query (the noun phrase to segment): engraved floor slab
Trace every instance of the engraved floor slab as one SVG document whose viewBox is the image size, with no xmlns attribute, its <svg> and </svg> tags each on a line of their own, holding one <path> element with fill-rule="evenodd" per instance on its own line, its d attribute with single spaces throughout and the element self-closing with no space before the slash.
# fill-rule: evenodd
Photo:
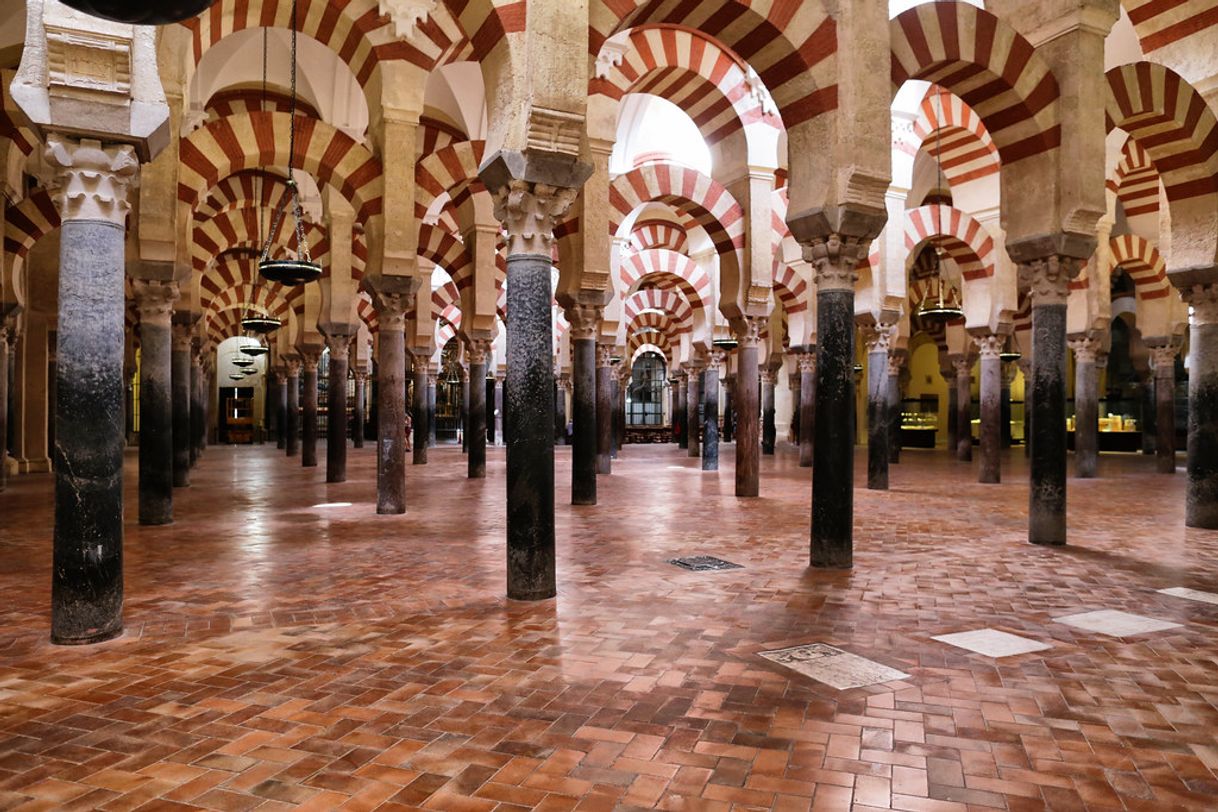
<svg viewBox="0 0 1218 812">
<path fill-rule="evenodd" d="M 907 679 L 910 675 L 879 663 L 825 644 L 816 643 L 759 653 L 763 658 L 784 666 L 838 690 L 842 690 Z"/>
<path fill-rule="evenodd" d="M 1045 650 L 1052 647 L 1048 644 L 991 628 L 986 628 L 971 631 L 935 636 L 931 639 L 994 658 L 1011 656 Z"/>
<path fill-rule="evenodd" d="M 673 559 L 666 562 L 691 571 L 713 571 L 742 568 L 742 566 L 716 557 L 703 555 L 704 556 L 692 556 Z"/>
<path fill-rule="evenodd" d="M 1054 618 L 1055 621 L 1089 631 L 1120 637 L 1125 637 L 1177 628 L 1182 624 L 1115 610 L 1099 610 L 1095 611 Z"/>
<path fill-rule="evenodd" d="M 1209 592 L 1182 587 L 1176 587 L 1167 589 L 1157 590 L 1162 594 L 1168 595 L 1185 599 L 1218 605 L 1218 593 Z"/>
</svg>

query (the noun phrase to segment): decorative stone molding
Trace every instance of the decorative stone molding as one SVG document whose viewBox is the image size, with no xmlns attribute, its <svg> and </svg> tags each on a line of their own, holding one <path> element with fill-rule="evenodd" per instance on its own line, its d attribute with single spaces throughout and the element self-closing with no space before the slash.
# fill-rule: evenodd
<svg viewBox="0 0 1218 812">
<path fill-rule="evenodd" d="M 193 348 L 193 333 L 191 325 L 181 324 L 174 324 L 172 327 L 172 350 L 176 352 L 191 352 Z"/>
<path fill-rule="evenodd" d="M 474 339 L 469 342 L 467 350 L 467 356 L 469 364 L 485 364 L 490 356 L 492 345 L 491 341 L 484 339 Z"/>
<path fill-rule="evenodd" d="M 298 377 L 302 366 L 301 360 L 295 358 L 285 359 L 284 363 L 286 370 L 286 375 L 289 377 Z"/>
<path fill-rule="evenodd" d="M 1018 270 L 1019 286 L 1030 290 L 1032 305 L 1066 305 L 1069 282 L 1079 274 L 1083 263 L 1074 258 L 1054 255 L 1046 258 L 1020 264 Z"/>
<path fill-rule="evenodd" d="M 891 347 L 892 335 L 892 326 L 881 322 L 864 328 L 863 337 L 868 354 L 879 353 L 888 353 Z"/>
<path fill-rule="evenodd" d="M 276 370 L 273 374 L 276 385 L 281 387 L 286 385 L 288 377 L 288 372 Z"/>
<path fill-rule="evenodd" d="M 46 55 L 47 75 L 50 94 L 84 99 L 88 99 L 94 94 L 109 94 L 125 97 L 130 93 L 132 73 L 132 37 L 112 34 L 106 31 L 87 31 L 80 29 L 70 29 L 47 23 L 46 28 Z"/>
<path fill-rule="evenodd" d="M 180 292 L 178 283 L 139 279 L 134 279 L 132 285 L 137 309 L 141 324 L 156 324 L 162 326 L 169 326 L 174 308 L 174 303 L 178 300 Z"/>
<path fill-rule="evenodd" d="M 527 135 L 527 145 L 529 149 L 563 155 L 578 156 L 580 143 L 584 130 L 584 118 L 583 114 L 547 108 L 534 105 L 530 108 Z"/>
<path fill-rule="evenodd" d="M 896 377 L 900 375 L 901 370 L 905 363 L 905 355 L 901 352 L 890 351 L 888 355 L 887 364 L 887 373 L 889 377 Z"/>
<path fill-rule="evenodd" d="M 798 366 L 800 373 L 815 373 L 817 366 L 817 357 L 815 352 L 805 352 L 798 355 Z"/>
<path fill-rule="evenodd" d="M 748 65 L 746 69 L 746 75 L 745 82 L 749 96 L 758 106 L 764 116 L 777 116 L 779 111 L 763 81 L 752 66 Z"/>
<path fill-rule="evenodd" d="M 73 140 L 52 132 L 48 137 L 45 153 L 46 162 L 55 170 L 51 186 L 51 195 L 63 221 L 76 220 L 101 221 L 123 226 L 130 208 L 127 193 L 140 165 L 131 146 L 102 147 L 101 142 L 91 139 Z"/>
<path fill-rule="evenodd" d="M 996 335 L 981 335 L 977 336 L 973 336 L 973 343 L 977 348 L 977 354 L 984 358 L 997 358 L 1002 349 L 1003 337 Z"/>
<path fill-rule="evenodd" d="M 952 358 L 952 364 L 957 381 L 962 377 L 967 379 L 971 379 L 972 359 L 966 356 L 960 356 Z"/>
<path fill-rule="evenodd" d="M 740 347 L 756 347 L 760 345 L 761 341 L 761 334 L 767 323 L 768 319 L 757 317 L 746 317 L 744 320 L 744 329 L 736 335 Z"/>
<path fill-rule="evenodd" d="M 508 255 L 533 255 L 550 257 L 554 240 L 553 229 L 568 210 L 578 193 L 578 189 L 557 187 L 513 179 L 508 185 L 494 192 L 494 214 L 504 225 L 508 233 Z"/>
<path fill-rule="evenodd" d="M 337 333 L 326 335 L 326 344 L 330 351 L 332 358 L 339 356 L 345 357 L 347 355 L 353 335 L 348 334 Z"/>
<path fill-rule="evenodd" d="M 404 332 L 406 321 L 406 315 L 409 297 L 403 294 L 379 294 L 374 299 L 378 320 L 379 330 L 389 332 Z"/>
<path fill-rule="evenodd" d="M 1173 380 L 1175 375 L 1175 363 L 1178 350 L 1177 346 L 1171 344 L 1149 347 L 1152 367 L 1156 379 L 1162 379 Z"/>
<path fill-rule="evenodd" d="M 307 372 L 311 371 L 316 372 L 318 368 L 321 356 L 321 351 L 316 349 L 308 349 L 306 350 L 301 350 L 302 364 L 303 369 Z"/>
<path fill-rule="evenodd" d="M 1099 353 L 1101 349 L 1101 343 L 1098 338 L 1087 336 L 1076 338 L 1068 340 L 1068 347 L 1073 351 L 1076 363 L 1084 363 L 1095 364 Z"/>
<path fill-rule="evenodd" d="M 382 16 L 388 16 L 391 20 L 395 38 L 413 41 L 418 33 L 418 26 L 427 20 L 435 10 L 438 0 L 379 0 L 378 11 Z"/>
<path fill-rule="evenodd" d="M 613 355 L 613 346 L 606 344 L 598 344 L 596 348 L 596 368 L 606 368 L 611 366 L 611 359 Z"/>
<path fill-rule="evenodd" d="M 614 37 L 604 41 L 596 58 L 594 71 L 596 79 L 607 79 L 613 68 L 621 65 L 629 48 L 629 43 L 625 40 Z"/>
<path fill-rule="evenodd" d="M 1199 326 L 1218 324 L 1218 284 L 1211 284 L 1207 285 L 1195 285 L 1190 289 L 1182 291 L 1183 297 L 1188 305 L 1193 308 L 1192 317 L 1192 323 Z"/>
<path fill-rule="evenodd" d="M 604 308 L 600 306 L 581 304 L 575 304 L 565 309 L 565 315 L 570 325 L 570 336 L 572 340 L 595 338 L 598 333 L 603 317 Z"/>
<path fill-rule="evenodd" d="M 860 260 L 866 256 L 871 241 L 855 237 L 830 234 L 825 237 L 818 237 L 803 246 L 804 259 L 813 265 L 815 283 L 818 291 L 844 290 L 853 291 L 858 277 L 857 266 Z"/>
</svg>

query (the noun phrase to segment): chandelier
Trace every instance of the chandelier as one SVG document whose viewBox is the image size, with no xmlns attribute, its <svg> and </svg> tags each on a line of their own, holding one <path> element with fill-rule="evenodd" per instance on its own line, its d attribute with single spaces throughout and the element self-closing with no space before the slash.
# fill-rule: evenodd
<svg viewBox="0 0 1218 812">
<path fill-rule="evenodd" d="M 1002 348 L 999 353 L 999 357 L 1001 361 L 1006 362 L 1018 361 L 1022 356 L 1021 349 L 1013 332 L 1006 337 Z"/>
<path fill-rule="evenodd" d="M 924 249 L 915 262 L 915 276 L 930 277 L 926 292 L 916 310 L 916 316 L 923 321 L 944 324 L 964 317 L 960 293 L 947 281 L 943 248 L 936 244 Z M 936 191 L 940 192 L 944 187 L 941 144 L 942 122 L 942 94 L 936 86 L 934 99 L 938 102 L 935 123 L 935 147 L 934 156 L 937 178 Z M 936 220 L 935 233 L 942 236 L 942 201 L 937 201 L 934 208 Z"/>
</svg>

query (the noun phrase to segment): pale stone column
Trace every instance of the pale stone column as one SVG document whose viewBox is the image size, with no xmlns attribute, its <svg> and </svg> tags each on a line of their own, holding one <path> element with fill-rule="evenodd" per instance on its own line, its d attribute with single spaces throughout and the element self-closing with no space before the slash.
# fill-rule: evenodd
<svg viewBox="0 0 1218 812">
<path fill-rule="evenodd" d="M 868 456 L 868 488 L 874 490 L 887 490 L 889 486 L 889 446 L 891 429 L 888 411 L 888 366 L 891 338 L 891 325 L 880 323 L 864 332 L 868 358 L 867 382 Z"/>
<path fill-rule="evenodd" d="M 171 368 L 173 415 L 173 487 L 186 487 L 190 486 L 192 409 L 191 396 L 191 358 L 193 342 L 193 330 L 190 324 L 179 323 L 172 326 L 172 343 Z"/>
<path fill-rule="evenodd" d="M 958 460 L 967 462 L 972 460 L 971 403 L 972 359 L 967 356 L 955 357 L 952 361 L 955 371 L 956 403 L 956 456 Z"/>
<path fill-rule="evenodd" d="M 735 401 L 733 407 L 736 419 L 735 446 L 736 463 L 735 482 L 736 497 L 759 497 L 760 458 L 762 446 L 759 355 L 760 335 L 765 320 L 758 318 L 746 318 L 745 329 L 738 335 L 737 368 L 735 379 Z M 769 389 L 770 399 L 769 414 L 771 425 L 773 421 L 772 406 L 773 393 L 771 376 Z M 769 445 L 772 454 L 772 439 Z"/>
<path fill-rule="evenodd" d="M 761 451 L 764 456 L 774 456 L 777 439 L 775 405 L 775 395 L 776 371 L 771 369 L 767 369 L 760 372 L 761 392 L 762 430 L 761 441 Z"/>
<path fill-rule="evenodd" d="M 713 348 L 708 355 L 708 362 L 704 372 L 702 386 L 703 412 L 702 463 L 701 467 L 703 471 L 717 471 L 719 459 L 719 414 L 720 368 L 725 358 L 725 351 Z"/>
<path fill-rule="evenodd" d="M 412 400 L 412 465 L 426 465 L 428 460 L 428 403 L 429 381 L 429 361 L 426 355 L 420 354 L 415 357 L 413 365 Z"/>
<path fill-rule="evenodd" d="M 139 315 L 140 357 L 140 405 L 138 517 L 140 525 L 164 525 L 173 522 L 173 466 L 174 462 L 171 340 L 171 322 L 174 305 L 179 295 L 178 283 L 135 279 L 133 285 Z"/>
<path fill-rule="evenodd" d="M 1075 366 L 1075 475 L 1079 478 L 1094 478 L 1097 472 L 1098 460 L 1098 382 L 1097 357 L 1100 347 L 1099 339 L 1088 336 L 1083 336 L 1068 340 L 1068 346 L 1074 352 Z"/>
<path fill-rule="evenodd" d="M 1196 285 L 1186 293 L 1186 299 L 1193 308 L 1190 343 L 1188 446 L 1187 453 L 1186 526 L 1207 529 L 1218 529 L 1218 284 Z"/>
<path fill-rule="evenodd" d="M 601 474 L 613 473 L 613 360 L 613 346 L 609 344 L 596 344 L 596 473 Z"/>
<path fill-rule="evenodd" d="M 572 357 L 572 386 L 573 390 L 572 409 L 572 505 L 597 505 L 598 440 L 597 355 L 596 337 L 603 317 L 603 308 L 589 305 L 577 305 L 566 309 L 566 316 L 570 324 L 569 333 Z"/>
<path fill-rule="evenodd" d="M 364 447 L 366 427 L 366 412 L 367 392 L 366 385 L 368 373 L 366 369 L 357 367 L 354 371 L 353 440 L 353 447 L 360 450 Z"/>
<path fill-rule="evenodd" d="M 470 341 L 467 354 L 469 362 L 470 391 L 467 470 L 467 477 L 471 479 L 483 479 L 486 475 L 487 419 L 486 385 L 488 357 L 491 351 L 491 342 L 484 339 L 475 339 Z"/>
<path fill-rule="evenodd" d="M 494 401 L 493 405 L 494 411 L 494 429 L 495 445 L 500 446 L 506 445 L 506 438 L 504 434 L 504 388 L 505 376 L 501 373 L 496 373 L 494 377 L 493 392 Z"/>
<path fill-rule="evenodd" d="M 273 372 L 275 383 L 275 397 L 277 449 L 286 449 L 287 427 L 288 393 L 287 373 L 285 369 L 278 369 Z"/>
<path fill-rule="evenodd" d="M 436 409 L 437 395 L 437 374 L 433 368 L 429 368 L 427 379 L 427 447 L 435 447 L 437 443 Z"/>
<path fill-rule="evenodd" d="M 373 297 L 378 319 L 377 364 L 377 513 L 384 515 L 405 513 L 406 507 L 406 465 L 405 461 L 406 439 L 405 429 L 406 407 L 405 393 L 406 385 L 405 317 L 410 296 L 399 293 L 379 293 Z"/>
<path fill-rule="evenodd" d="M 901 369 L 905 362 L 904 351 L 890 350 L 888 355 L 887 372 L 887 392 L 889 435 L 889 462 L 899 464 L 902 445 L 901 435 L 902 417 L 902 396 L 900 380 Z"/>
<path fill-rule="evenodd" d="M 797 418 L 799 422 L 799 467 L 812 467 L 814 460 L 814 448 L 816 429 L 816 381 L 817 355 L 815 351 L 807 351 L 799 353 L 798 364 L 800 377 L 799 394 L 799 410 Z"/>
<path fill-rule="evenodd" d="M 297 359 L 288 359 L 286 363 L 286 418 L 285 422 L 286 432 L 285 455 L 290 458 L 300 454 L 300 378 L 301 362 Z"/>
<path fill-rule="evenodd" d="M 984 334 L 972 336 L 980 357 L 980 463 L 978 481 L 982 483 L 996 484 L 1001 482 L 1001 472 L 1002 362 L 999 356 L 1004 339 L 1003 335 Z"/>
<path fill-rule="evenodd" d="M 347 384 L 349 352 L 352 334 L 333 333 L 326 336 L 326 341 L 329 351 L 327 402 L 328 417 L 327 424 L 327 459 L 326 482 L 331 483 L 345 482 L 347 478 L 347 437 L 348 431 L 347 408 Z"/>
<path fill-rule="evenodd" d="M 1154 373 L 1155 389 L 1157 437 L 1156 441 L 1157 455 L 1157 472 L 1165 474 L 1174 474 L 1176 469 L 1175 383 L 1176 359 L 1178 348 L 1171 344 L 1150 347 Z"/>
<path fill-rule="evenodd" d="M 320 349 L 310 348 L 302 348 L 303 384 L 303 401 L 302 406 L 303 434 L 301 451 L 302 467 L 314 467 L 318 466 L 317 451 L 318 427 L 318 370 L 321 353 Z"/>
</svg>

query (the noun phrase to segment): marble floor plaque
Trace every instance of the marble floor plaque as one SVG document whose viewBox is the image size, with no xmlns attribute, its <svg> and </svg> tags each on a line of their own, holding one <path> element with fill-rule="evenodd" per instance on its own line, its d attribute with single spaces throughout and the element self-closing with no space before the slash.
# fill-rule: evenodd
<svg viewBox="0 0 1218 812">
<path fill-rule="evenodd" d="M 1045 650 L 1052 647 L 1048 644 L 990 628 L 943 635 L 933 636 L 934 640 L 990 657 L 997 658 Z"/>
<path fill-rule="evenodd" d="M 1113 610 L 1100 610 L 1054 618 L 1058 622 L 1088 631 L 1096 632 L 1117 637 L 1124 637 L 1178 628 L 1181 624 L 1154 618 Z"/>
<path fill-rule="evenodd" d="M 1162 594 L 1185 599 L 1218 605 L 1218 593 L 1209 592 L 1182 587 L 1172 588 L 1157 590 Z"/>
<path fill-rule="evenodd" d="M 907 679 L 909 675 L 879 663 L 825 644 L 815 643 L 778 650 L 761 652 L 760 656 L 838 690 L 842 690 Z"/>
<path fill-rule="evenodd" d="M 743 566 L 712 556 L 701 555 L 703 556 L 692 556 L 673 559 L 666 562 L 685 569 L 698 572 L 714 571 L 741 568 Z"/>
</svg>

